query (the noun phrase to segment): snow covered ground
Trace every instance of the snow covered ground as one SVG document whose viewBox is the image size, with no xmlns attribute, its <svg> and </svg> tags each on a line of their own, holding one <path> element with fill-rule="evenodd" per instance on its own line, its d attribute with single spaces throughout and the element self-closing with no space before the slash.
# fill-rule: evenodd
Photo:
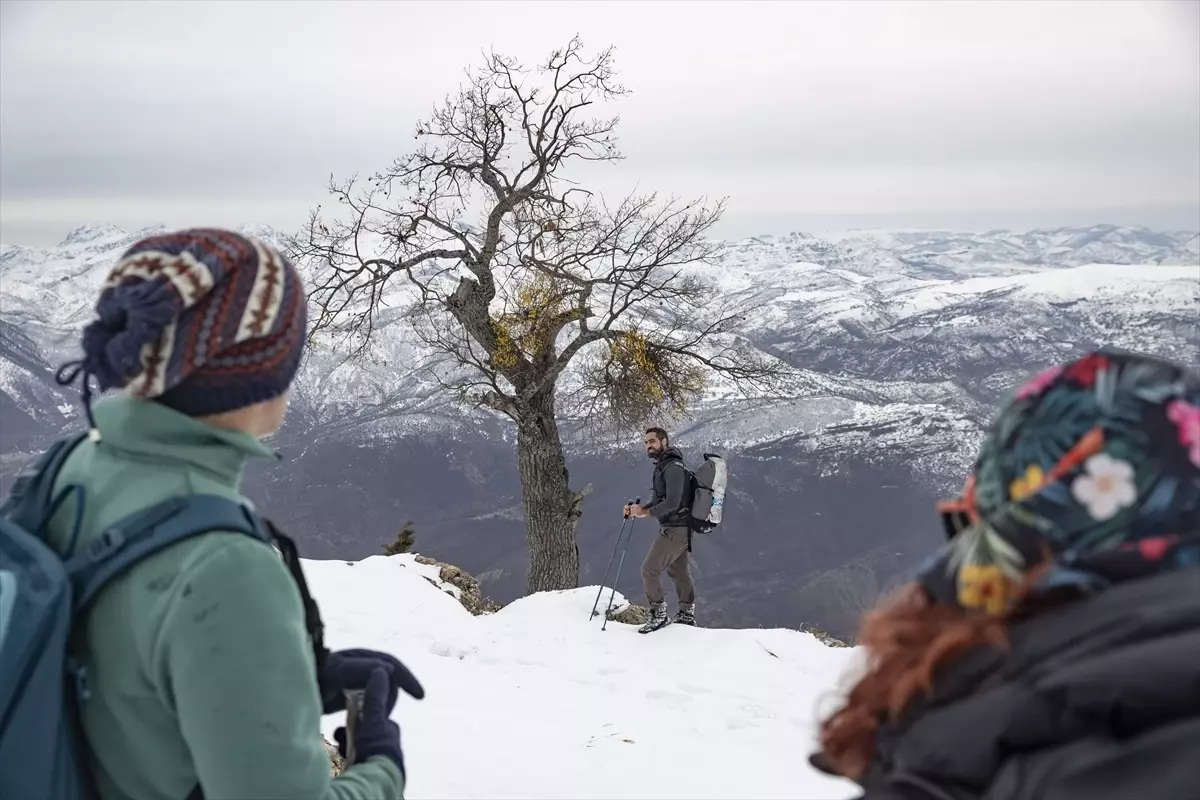
<svg viewBox="0 0 1200 800">
<path fill-rule="evenodd" d="M 416 563 L 411 556 L 373 557 L 360 562 L 306 561 L 303 568 L 324 616 L 330 648 L 367 647 L 397 654 L 418 676 L 428 691 L 424 702 L 402 696 L 393 713 L 401 728 L 409 775 L 408 798 L 424 798 L 778 798 L 834 800 L 856 796 L 854 785 L 824 776 L 808 767 L 817 717 L 835 701 L 843 673 L 856 662 L 856 650 L 826 647 L 811 635 L 791 630 L 720 630 L 674 626 L 644 637 L 631 625 L 588 619 L 598 586 L 519 599 L 492 616 L 472 617 L 438 579 L 437 568 Z M 342 715 L 323 719 L 323 732 L 331 739 Z"/>
</svg>

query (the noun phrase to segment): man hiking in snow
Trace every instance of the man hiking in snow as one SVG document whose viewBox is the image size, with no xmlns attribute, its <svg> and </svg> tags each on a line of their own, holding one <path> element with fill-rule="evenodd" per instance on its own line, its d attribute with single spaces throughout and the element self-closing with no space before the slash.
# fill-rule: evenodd
<svg viewBox="0 0 1200 800">
<path fill-rule="evenodd" d="M 664 569 L 675 585 L 679 608 L 673 622 L 695 626 L 695 592 L 690 569 L 691 534 L 689 524 L 690 510 L 690 476 L 679 450 L 670 446 L 667 432 L 658 426 L 645 431 L 644 442 L 647 455 L 654 463 L 652 503 L 648 506 L 635 504 L 626 507 L 626 513 L 637 518 L 654 517 L 659 521 L 660 529 L 643 563 L 642 572 L 645 593 L 650 606 L 651 618 L 639 631 L 645 633 L 656 631 L 668 624 L 665 598 L 660 577 Z"/>
</svg>

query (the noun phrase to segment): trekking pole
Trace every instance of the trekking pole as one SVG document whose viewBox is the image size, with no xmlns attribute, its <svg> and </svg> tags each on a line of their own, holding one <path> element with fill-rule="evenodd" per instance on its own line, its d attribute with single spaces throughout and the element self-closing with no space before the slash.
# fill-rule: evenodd
<svg viewBox="0 0 1200 800">
<path fill-rule="evenodd" d="M 625 514 L 611 555 L 599 588 L 596 600 L 589 618 L 590 622 L 598 613 L 598 604 L 601 597 L 604 585 L 609 575 L 618 550 L 627 525 L 631 524 L 629 514 Z M 629 502 L 629 506 L 640 502 L 640 497 L 635 500 Z"/>
<path fill-rule="evenodd" d="M 598 604 L 603 592 L 604 585 L 607 581 L 620 544 L 621 539 L 624 535 L 626 526 L 629 518 L 625 516 L 615 541 L 613 550 L 605 572 L 602 578 L 589 620 L 593 619 L 598 613 Z"/>
<path fill-rule="evenodd" d="M 633 525 L 634 519 L 630 519 L 628 527 L 628 531 L 625 537 L 625 544 L 621 551 L 621 557 L 618 563 L 618 568 L 614 581 L 609 603 L 606 609 L 604 622 L 602 624 L 602 631 L 606 630 L 606 626 L 612 610 L 616 589 L 619 579 L 632 534 Z M 634 502 L 640 504 L 640 497 Z"/>
<path fill-rule="evenodd" d="M 365 690 L 345 690 L 347 718 L 346 733 L 346 748 L 345 759 L 347 768 L 356 762 L 356 736 L 357 726 L 361 713 Z"/>
</svg>

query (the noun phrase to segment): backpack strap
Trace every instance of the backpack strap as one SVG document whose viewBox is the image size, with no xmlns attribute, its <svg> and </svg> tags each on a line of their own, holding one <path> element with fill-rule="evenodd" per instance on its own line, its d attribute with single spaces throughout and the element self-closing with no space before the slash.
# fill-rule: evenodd
<svg viewBox="0 0 1200 800">
<path fill-rule="evenodd" d="M 80 442 L 87 438 L 87 433 L 58 440 L 37 459 L 17 476 L 0 510 L 0 515 L 28 531 L 36 533 L 42 524 L 44 514 L 51 502 L 55 482 L 64 463 Z"/>
<path fill-rule="evenodd" d="M 83 612 L 107 585 L 143 559 L 171 545 L 196 535 L 215 531 L 241 533 L 278 547 L 299 591 L 304 608 L 306 627 L 311 638 L 318 676 L 329 653 L 323 642 L 324 627 L 319 611 L 306 582 L 295 543 L 271 522 L 262 518 L 243 505 L 217 495 L 193 495 L 168 500 L 124 518 L 91 541 L 77 554 L 68 559 L 65 566 L 75 589 L 75 614 Z M 188 800 L 202 800 L 204 794 L 198 785 L 188 796 Z"/>
<path fill-rule="evenodd" d="M 64 566 L 74 589 L 74 614 L 84 612 L 107 585 L 142 560 L 176 543 L 196 535 L 216 531 L 241 533 L 278 547 L 301 595 L 307 629 L 312 640 L 318 675 L 328 654 L 323 641 L 324 627 L 316 604 L 307 586 L 295 543 L 272 523 L 237 502 L 215 495 L 193 495 L 170 499 L 125 517 L 66 559 Z M 72 451 L 87 435 L 57 441 L 33 464 L 21 472 L 0 509 L 0 515 L 30 531 L 40 526 L 51 499 L 58 472 Z M 203 789 L 198 785 L 188 794 L 188 800 L 204 800 Z M 85 686 L 80 666 L 76 665 L 76 680 Z"/>
<path fill-rule="evenodd" d="M 269 535 L 281 552 L 285 564 L 291 573 L 299 591 L 304 606 L 306 627 L 312 641 L 318 676 L 323 670 L 329 651 L 324 644 L 324 628 L 317 604 L 311 594 L 304 576 L 297 548 L 293 539 L 282 533 L 272 521 L 265 520 Z"/>
<path fill-rule="evenodd" d="M 143 559 L 173 544 L 201 533 L 223 531 L 246 534 L 267 543 L 271 541 L 269 533 L 258 517 L 243 505 L 217 495 L 194 495 L 186 497 L 173 498 L 128 516 L 109 528 L 68 559 L 65 566 L 75 588 L 75 614 L 84 611 L 106 585 Z"/>
<path fill-rule="evenodd" d="M 217 495 L 193 495 L 187 497 L 173 498 L 126 517 L 87 544 L 82 551 L 66 561 L 66 568 L 76 589 L 75 614 L 84 611 L 105 586 L 143 559 L 191 536 L 214 531 L 241 533 L 278 547 L 300 593 L 304 608 L 306 625 L 312 641 L 318 676 L 329 653 L 323 642 L 324 627 L 316 603 L 308 589 L 295 543 L 272 523 L 261 518 L 243 505 Z M 187 800 L 204 800 L 203 789 L 198 785 L 187 795 Z"/>
</svg>

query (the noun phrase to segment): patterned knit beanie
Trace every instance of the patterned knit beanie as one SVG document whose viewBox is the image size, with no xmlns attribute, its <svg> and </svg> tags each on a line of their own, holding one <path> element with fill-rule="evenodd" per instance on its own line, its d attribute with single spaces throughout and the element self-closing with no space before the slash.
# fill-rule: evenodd
<svg viewBox="0 0 1200 800">
<path fill-rule="evenodd" d="M 98 318 L 84 329 L 82 340 L 83 358 L 60 369 L 59 382 L 67 386 L 83 373 L 83 396 L 94 438 L 98 438 L 91 412 L 90 378 L 95 376 L 101 392 L 120 387 L 136 397 L 151 398 L 190 416 L 205 416 L 234 410 L 278 397 L 288 389 L 299 367 L 306 335 L 307 307 L 301 278 L 291 263 L 267 243 L 222 229 L 194 229 L 150 237 L 130 246 L 109 274 L 96 307 Z"/>
<path fill-rule="evenodd" d="M 1148 356 L 1103 349 L 1068 364 L 1052 367 L 1025 384 L 999 415 L 986 436 L 961 498 L 940 505 L 950 542 L 920 572 L 919 581 L 935 600 L 998 615 L 1010 610 L 1015 590 L 1030 567 L 1047 565 L 1031 589 L 1035 593 L 1063 586 L 1088 591 L 1166 570 L 1200 566 L 1200 377 L 1182 366 Z"/>
</svg>

